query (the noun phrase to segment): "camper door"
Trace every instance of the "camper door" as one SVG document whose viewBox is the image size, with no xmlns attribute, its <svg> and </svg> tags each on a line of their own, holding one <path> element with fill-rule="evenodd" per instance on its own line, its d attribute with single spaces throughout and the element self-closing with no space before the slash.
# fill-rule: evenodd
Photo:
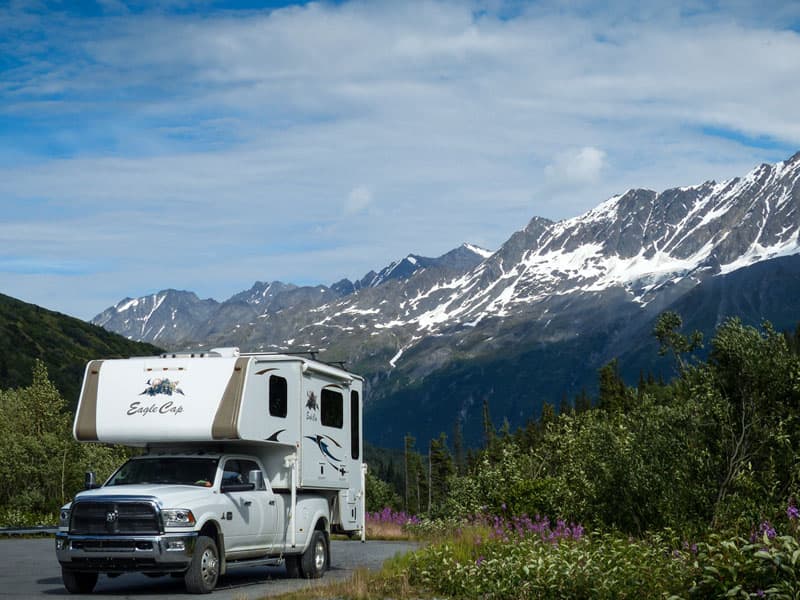
<svg viewBox="0 0 800 600">
<path fill-rule="evenodd" d="M 304 402 L 302 420 L 302 452 L 301 487 L 346 488 L 350 468 L 349 462 L 350 450 L 350 427 L 349 404 L 346 400 L 350 395 L 349 384 L 333 381 L 318 375 L 305 374 L 303 379 L 304 383 Z"/>
</svg>

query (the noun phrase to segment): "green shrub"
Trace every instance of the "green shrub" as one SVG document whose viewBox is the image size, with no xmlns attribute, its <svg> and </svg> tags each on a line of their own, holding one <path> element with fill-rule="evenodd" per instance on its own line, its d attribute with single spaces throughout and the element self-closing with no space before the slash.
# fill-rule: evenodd
<svg viewBox="0 0 800 600">
<path fill-rule="evenodd" d="M 562 540 L 554 543 L 533 535 L 513 540 L 493 539 L 476 542 L 468 533 L 454 540 L 432 545 L 416 553 L 409 559 L 407 569 L 409 581 L 436 593 L 458 598 L 522 600 L 544 598 L 567 598 L 606 599 L 667 597 L 686 592 L 691 586 L 691 571 L 687 568 L 684 553 L 674 554 L 657 539 L 634 541 L 619 535 L 594 533 L 580 540 Z"/>
<path fill-rule="evenodd" d="M 697 582 L 691 589 L 691 595 L 700 598 L 754 598 L 795 599 L 800 597 L 800 545 L 793 535 L 778 536 L 768 523 L 750 541 L 740 537 L 725 539 L 713 534 L 707 543 L 698 544 L 698 554 L 695 563 Z"/>
<path fill-rule="evenodd" d="M 0 509 L 0 527 L 37 527 L 42 526 L 53 527 L 57 525 L 58 521 L 58 512 L 43 513 L 27 512 L 17 508 L 4 507 Z"/>
<path fill-rule="evenodd" d="M 371 513 L 378 512 L 387 507 L 396 510 L 400 509 L 401 500 L 390 485 L 368 471 L 366 475 L 366 510 Z"/>
</svg>

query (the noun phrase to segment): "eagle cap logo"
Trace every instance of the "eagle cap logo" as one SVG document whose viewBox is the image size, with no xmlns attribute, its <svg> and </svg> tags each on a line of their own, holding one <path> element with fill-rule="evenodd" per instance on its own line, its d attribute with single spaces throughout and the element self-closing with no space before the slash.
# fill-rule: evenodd
<svg viewBox="0 0 800 600">
<path fill-rule="evenodd" d="M 138 395 L 156 396 L 161 394 L 171 396 L 174 394 L 184 395 L 184 392 L 178 387 L 179 381 L 171 381 L 167 378 L 153 378 L 146 381 L 147 386 L 145 390 Z"/>
</svg>

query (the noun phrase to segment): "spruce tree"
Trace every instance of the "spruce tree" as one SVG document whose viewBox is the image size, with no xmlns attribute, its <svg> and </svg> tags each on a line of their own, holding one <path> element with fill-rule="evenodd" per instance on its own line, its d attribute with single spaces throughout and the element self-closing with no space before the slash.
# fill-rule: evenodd
<svg viewBox="0 0 800 600">
<path fill-rule="evenodd" d="M 464 458 L 463 435 L 461 420 L 458 416 L 454 422 L 453 443 L 454 464 L 456 472 L 460 475 L 464 473 Z"/>
</svg>

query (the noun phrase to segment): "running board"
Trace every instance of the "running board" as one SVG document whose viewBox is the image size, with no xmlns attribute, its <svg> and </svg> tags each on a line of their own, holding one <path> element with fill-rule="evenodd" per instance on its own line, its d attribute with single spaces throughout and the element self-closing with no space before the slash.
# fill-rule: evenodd
<svg viewBox="0 0 800 600">
<path fill-rule="evenodd" d="M 281 566 L 285 563 L 283 558 L 276 558 L 262 558 L 250 559 L 232 560 L 230 559 L 226 560 L 227 566 L 230 568 L 244 566 Z"/>
</svg>

